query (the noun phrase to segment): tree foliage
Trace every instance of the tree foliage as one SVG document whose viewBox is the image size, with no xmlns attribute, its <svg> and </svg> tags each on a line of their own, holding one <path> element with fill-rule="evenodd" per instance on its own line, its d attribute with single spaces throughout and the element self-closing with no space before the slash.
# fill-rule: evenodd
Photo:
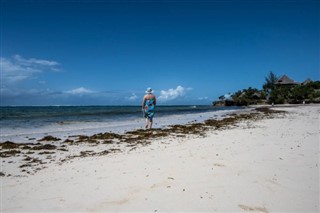
<svg viewBox="0 0 320 213">
<path fill-rule="evenodd" d="M 320 81 L 315 81 L 317 82 L 311 82 L 304 85 L 282 86 L 278 86 L 276 87 L 271 91 L 268 103 L 283 104 L 283 103 L 296 104 L 305 102 L 306 103 L 320 103 Z"/>
<path fill-rule="evenodd" d="M 237 91 L 231 96 L 233 100 L 226 100 L 224 96 L 219 96 L 220 102 L 225 102 L 225 105 L 247 106 L 248 105 L 263 104 L 267 103 L 272 104 L 283 104 L 287 103 L 291 104 L 306 103 L 320 103 L 320 81 L 310 82 L 305 84 L 289 85 L 279 85 L 275 84 L 279 78 L 271 70 L 265 78 L 265 82 L 262 90 L 257 90 L 259 89 L 249 87 L 249 88 Z"/>
<path fill-rule="evenodd" d="M 240 106 L 245 106 L 254 104 L 265 103 L 266 96 L 264 91 L 259 90 L 255 88 L 249 87 L 249 88 L 237 91 L 232 96 L 232 98 L 235 103 L 235 105 Z"/>
<path fill-rule="evenodd" d="M 279 77 L 271 71 L 270 71 L 268 75 L 265 78 L 265 83 L 263 85 L 263 90 L 267 92 L 269 92 L 274 89 L 275 85 L 275 84 L 279 79 Z"/>
</svg>

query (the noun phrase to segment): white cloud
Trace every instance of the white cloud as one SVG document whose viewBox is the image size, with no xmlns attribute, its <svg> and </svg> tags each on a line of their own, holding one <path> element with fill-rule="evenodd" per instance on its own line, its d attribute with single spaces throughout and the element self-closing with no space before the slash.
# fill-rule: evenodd
<svg viewBox="0 0 320 213">
<path fill-rule="evenodd" d="M 176 89 L 161 90 L 160 95 L 158 98 L 158 100 L 163 101 L 168 101 L 176 99 L 185 95 L 186 91 L 192 90 L 192 88 L 185 88 L 179 85 Z"/>
<path fill-rule="evenodd" d="M 47 60 L 31 58 L 32 59 L 26 59 L 19 55 L 16 55 L 10 58 L 5 58 L 1 57 L 0 59 L 1 69 L 1 75 L 2 83 L 5 84 L 11 84 L 18 83 L 25 80 L 33 78 L 38 74 L 43 72 L 46 71 L 59 71 L 58 67 L 59 63 L 55 61 L 51 61 Z"/>
<path fill-rule="evenodd" d="M 199 97 L 198 100 L 208 100 L 208 97 Z"/>
<path fill-rule="evenodd" d="M 55 61 L 44 60 L 42 59 L 37 59 L 33 58 L 27 59 L 24 58 L 19 55 L 14 55 L 13 58 L 18 64 L 26 66 L 40 66 L 53 67 L 59 65 L 59 63 Z"/>
<path fill-rule="evenodd" d="M 68 94 L 77 95 L 82 95 L 94 93 L 94 91 L 87 89 L 83 87 L 80 87 L 75 89 L 65 92 Z"/>
<path fill-rule="evenodd" d="M 134 100 L 135 100 L 139 97 L 134 93 L 132 93 L 132 94 L 128 99 L 133 101 Z"/>
</svg>

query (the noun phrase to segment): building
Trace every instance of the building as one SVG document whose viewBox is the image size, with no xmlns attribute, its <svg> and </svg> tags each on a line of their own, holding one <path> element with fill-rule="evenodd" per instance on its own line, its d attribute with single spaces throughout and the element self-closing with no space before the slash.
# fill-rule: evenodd
<svg viewBox="0 0 320 213">
<path fill-rule="evenodd" d="M 282 85 L 291 86 L 301 84 L 297 82 L 296 82 L 288 77 L 289 76 L 284 75 L 274 84 L 278 85 Z"/>
</svg>

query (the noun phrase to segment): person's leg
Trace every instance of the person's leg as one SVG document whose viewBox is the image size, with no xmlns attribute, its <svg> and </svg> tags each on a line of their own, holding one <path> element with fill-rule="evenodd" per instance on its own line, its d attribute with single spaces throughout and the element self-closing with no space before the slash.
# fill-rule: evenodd
<svg viewBox="0 0 320 213">
<path fill-rule="evenodd" d="M 148 129 L 149 124 L 149 120 L 147 116 L 146 120 L 146 124 L 145 128 Z"/>
<path fill-rule="evenodd" d="M 153 118 L 154 117 L 150 117 L 149 120 L 149 129 L 151 129 L 152 128 Z"/>
</svg>

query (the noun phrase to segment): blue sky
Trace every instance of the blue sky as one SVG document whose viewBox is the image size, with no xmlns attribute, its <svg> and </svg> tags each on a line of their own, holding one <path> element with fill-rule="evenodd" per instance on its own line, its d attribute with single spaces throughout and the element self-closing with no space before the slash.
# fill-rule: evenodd
<svg viewBox="0 0 320 213">
<path fill-rule="evenodd" d="M 280 76 L 285 74 L 297 81 L 303 81 L 307 78 L 319 81 L 320 13 L 320 5 L 318 0 L 255 0 L 242 1 L 238 0 L 162 1 L 154 1 L 60 0 L 35 1 L 27 0 L 1 0 L 1 105 L 139 105 L 147 87 L 152 87 L 157 95 L 159 104 L 209 104 L 221 95 L 251 86 L 260 89 L 268 72 L 272 71 Z"/>
</svg>

